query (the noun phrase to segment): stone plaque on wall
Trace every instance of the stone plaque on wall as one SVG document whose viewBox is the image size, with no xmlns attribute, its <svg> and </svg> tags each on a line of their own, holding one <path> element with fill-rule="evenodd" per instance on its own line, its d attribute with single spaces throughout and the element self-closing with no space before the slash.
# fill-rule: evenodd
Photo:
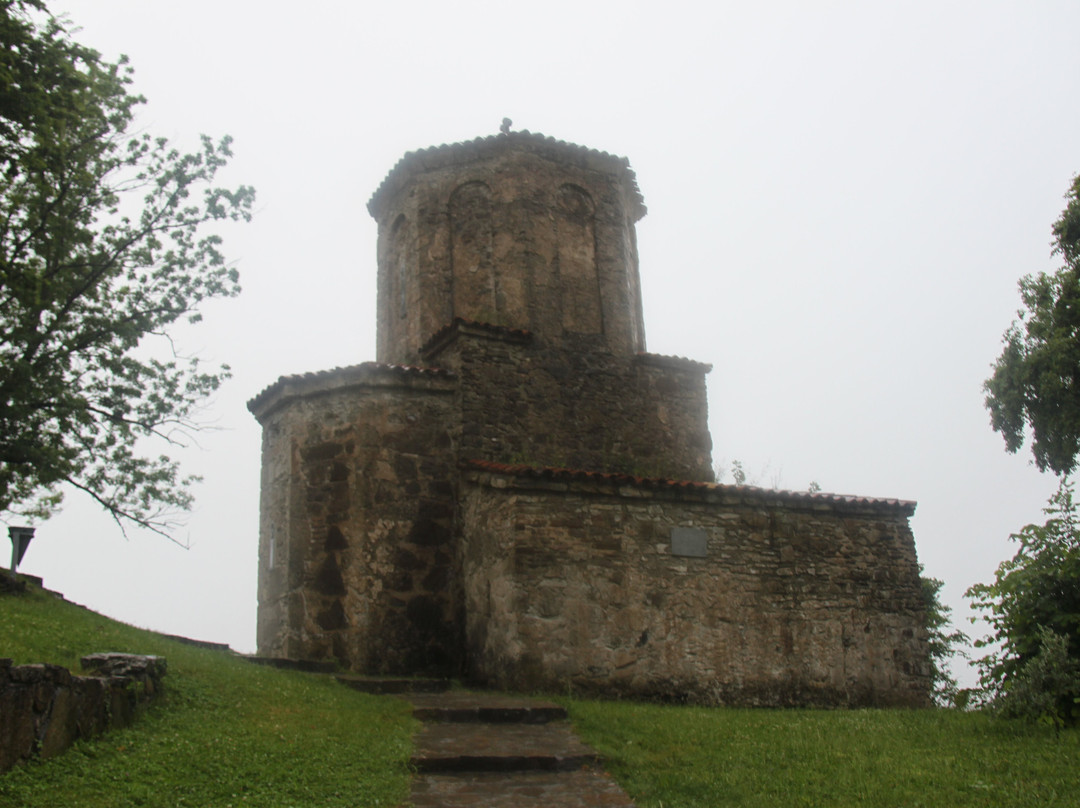
<svg viewBox="0 0 1080 808">
<path fill-rule="evenodd" d="M 700 528 L 674 527 L 671 533 L 671 555 L 678 556 L 704 558 L 707 554 L 708 535 L 706 531 Z"/>
</svg>

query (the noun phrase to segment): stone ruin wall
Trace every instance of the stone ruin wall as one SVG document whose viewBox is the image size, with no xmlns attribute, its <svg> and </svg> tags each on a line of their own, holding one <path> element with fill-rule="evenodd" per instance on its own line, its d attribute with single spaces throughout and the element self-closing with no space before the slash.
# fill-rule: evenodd
<svg viewBox="0 0 1080 808">
<path fill-rule="evenodd" d="M 12 659 L 0 659 L 0 770 L 0 774 L 32 759 L 55 757 L 78 741 L 130 725 L 140 711 L 160 695 L 168 664 L 163 657 L 113 653 L 100 653 L 83 656 L 80 663 L 88 675 L 74 675 L 66 668 L 51 664 L 12 665 Z"/>
<path fill-rule="evenodd" d="M 452 582 L 455 564 L 452 547 L 454 492 L 449 427 L 453 379 L 446 374 L 364 365 L 306 377 L 293 377 L 290 386 L 259 403 L 268 409 L 258 411 L 264 425 L 259 587 L 258 642 L 259 654 L 304 659 L 335 659 L 348 668 L 375 673 L 443 672 L 458 667 L 460 642 Z"/>
<path fill-rule="evenodd" d="M 699 480 L 713 480 L 705 375 L 710 366 L 684 359 L 646 354 L 620 355 L 585 349 L 569 340 L 554 346 L 525 332 L 458 323 L 424 354 L 426 359 L 452 369 L 459 380 L 458 404 L 460 437 L 459 456 L 466 460 L 480 459 L 531 465 L 620 472 L 637 475 Z"/>
<path fill-rule="evenodd" d="M 472 470 L 463 489 L 461 519 L 467 651 L 471 675 L 495 687 L 518 690 L 542 689 L 747 705 L 928 706 L 929 675 L 923 610 L 914 544 L 904 507 L 850 504 L 819 497 L 712 486 L 650 486 L 610 475 L 568 475 Z M 689 528 L 708 538 L 704 558 L 673 554 L 672 529 Z"/>
</svg>

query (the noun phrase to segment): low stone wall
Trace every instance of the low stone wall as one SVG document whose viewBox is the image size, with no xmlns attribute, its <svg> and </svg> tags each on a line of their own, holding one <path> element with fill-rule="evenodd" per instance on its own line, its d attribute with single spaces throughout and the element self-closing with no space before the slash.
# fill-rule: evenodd
<svg viewBox="0 0 1080 808">
<path fill-rule="evenodd" d="M 130 724 L 139 706 L 153 699 L 160 693 L 161 681 L 166 671 L 166 660 L 161 657 L 111 653 L 90 655 L 82 658 L 82 667 L 92 675 L 79 676 L 60 666 L 45 664 L 13 665 L 11 659 L 0 659 L 0 773 L 34 757 L 49 757 L 59 754 L 78 739 L 92 737 L 108 730 Z"/>
<path fill-rule="evenodd" d="M 463 492 L 462 542 L 469 669 L 476 679 L 504 689 L 572 689 L 591 693 L 745 705 L 928 706 L 929 670 L 917 560 L 908 522 L 914 503 L 591 474 L 474 463 Z"/>
</svg>

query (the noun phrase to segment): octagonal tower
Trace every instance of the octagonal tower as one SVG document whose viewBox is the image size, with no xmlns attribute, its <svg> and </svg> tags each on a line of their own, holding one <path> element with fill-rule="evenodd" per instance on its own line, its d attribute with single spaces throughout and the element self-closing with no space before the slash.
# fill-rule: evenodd
<svg viewBox="0 0 1080 808">
<path fill-rule="evenodd" d="M 524 329 L 551 348 L 568 338 L 614 354 L 631 355 L 646 349 L 634 224 L 647 212 L 627 159 L 521 131 L 408 153 L 391 171 L 367 205 L 378 224 L 378 362 L 408 365 L 420 362 L 420 348 L 440 329 L 456 319 Z"/>
</svg>

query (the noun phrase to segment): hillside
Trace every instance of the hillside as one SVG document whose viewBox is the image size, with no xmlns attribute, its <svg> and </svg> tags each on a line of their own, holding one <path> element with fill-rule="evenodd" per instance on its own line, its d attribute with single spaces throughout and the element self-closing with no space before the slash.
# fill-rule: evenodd
<svg viewBox="0 0 1080 808">
<path fill-rule="evenodd" d="M 193 647 L 119 623 L 36 590 L 24 596 L 0 596 L 0 655 L 21 663 L 48 662 L 79 670 L 79 656 L 100 650 L 163 655 L 168 663 L 164 697 L 131 727 L 78 745 L 61 756 L 0 775 L 0 806 L 139 806 L 395 806 L 407 795 L 409 775 L 407 764 L 413 723 L 403 702 L 356 693 L 327 677 L 281 671 L 254 665 L 228 653 Z"/>
<path fill-rule="evenodd" d="M 357 693 L 324 676 L 280 671 L 253 665 L 228 653 L 191 647 L 123 624 L 36 591 L 22 597 L 0 596 L 0 654 L 21 663 L 46 661 L 78 669 L 78 657 L 94 650 L 162 654 L 169 662 L 165 697 L 129 728 L 77 746 L 61 756 L 0 775 L 0 808 L 135 806 L 399 806 L 408 794 L 410 737 L 414 724 L 403 701 Z M 943 710 L 742 710 L 564 699 L 579 734 L 606 757 L 612 774 L 643 808 L 713 808 L 717 806 L 973 806 L 1079 806 L 1080 798 L 1080 734 Z"/>
</svg>

